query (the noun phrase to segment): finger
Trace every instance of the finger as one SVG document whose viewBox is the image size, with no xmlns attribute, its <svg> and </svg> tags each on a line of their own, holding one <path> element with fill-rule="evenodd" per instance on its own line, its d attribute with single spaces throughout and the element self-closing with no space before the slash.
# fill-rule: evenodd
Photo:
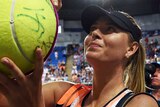
<svg viewBox="0 0 160 107">
<path fill-rule="evenodd" d="M 11 70 L 11 74 L 13 75 L 13 78 L 15 78 L 19 84 L 24 84 L 22 82 L 26 80 L 24 79 L 26 79 L 24 74 L 23 73 L 16 65 L 13 61 L 6 57 L 3 57 L 1 60 L 1 61 L 5 66 Z"/>
<path fill-rule="evenodd" d="M 62 0 L 58 0 L 58 4 L 57 8 L 58 12 L 62 7 Z"/>
<path fill-rule="evenodd" d="M 52 1 L 54 6 L 58 6 L 58 0 L 50 0 Z"/>
<path fill-rule="evenodd" d="M 12 89 L 12 88 L 14 84 L 14 82 L 8 77 L 4 74 L 0 72 L 0 91 L 4 93 L 5 94 L 9 93 L 8 92 L 8 90 Z"/>
<path fill-rule="evenodd" d="M 9 92 L 7 88 L 5 87 L 3 87 L 5 86 L 0 83 L 0 94 L 1 92 L 4 96 L 8 96 Z"/>
<path fill-rule="evenodd" d="M 33 73 L 33 77 L 35 81 L 41 81 L 43 70 L 43 56 L 41 48 L 37 48 L 35 52 L 36 57 L 35 68 L 34 72 Z"/>
<path fill-rule="evenodd" d="M 54 5 L 55 6 L 57 11 L 59 11 L 62 6 L 62 0 L 51 0 L 52 5 Z"/>
<path fill-rule="evenodd" d="M 8 105 L 10 103 L 10 101 L 12 101 L 12 99 L 15 99 L 15 94 L 18 94 L 15 91 L 13 91 L 13 89 L 11 88 L 10 89 L 5 88 L 3 85 L 0 84 L 0 99 L 2 102 L 1 102 L 2 105 L 4 103 L 4 104 L 7 104 L 7 106 L 5 106 L 5 107 L 11 107 Z M 12 91 L 11 90 L 12 90 Z M 4 106 L 3 107 L 4 107 Z"/>
</svg>

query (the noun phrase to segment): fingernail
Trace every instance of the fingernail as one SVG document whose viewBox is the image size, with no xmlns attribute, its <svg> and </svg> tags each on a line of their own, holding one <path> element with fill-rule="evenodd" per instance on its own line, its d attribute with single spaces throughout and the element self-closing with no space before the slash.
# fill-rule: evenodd
<svg viewBox="0 0 160 107">
<path fill-rule="evenodd" d="M 2 63 L 7 64 L 9 63 L 9 60 L 6 58 L 2 58 L 1 61 Z"/>
<path fill-rule="evenodd" d="M 36 53 L 36 54 L 41 55 L 42 55 L 42 51 L 41 48 L 37 48 Z"/>
</svg>

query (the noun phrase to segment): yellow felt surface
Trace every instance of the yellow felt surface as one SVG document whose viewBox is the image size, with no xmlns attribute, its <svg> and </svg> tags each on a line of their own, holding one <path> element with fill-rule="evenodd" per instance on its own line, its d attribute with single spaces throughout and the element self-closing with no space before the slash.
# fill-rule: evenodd
<svg viewBox="0 0 160 107">
<path fill-rule="evenodd" d="M 36 46 L 40 46 L 42 49 L 45 56 L 49 51 L 55 38 L 57 22 L 56 21 L 56 17 L 52 6 L 51 5 L 50 0 L 15 0 L 14 12 L 13 16 L 14 22 L 14 26 L 13 28 L 11 27 L 10 22 L 11 18 L 11 14 L 12 0 L 1 0 L 0 3 L 0 32 L 0 57 L 1 59 L 4 55 L 12 59 L 25 73 L 32 70 L 34 66 L 33 64 L 34 60 L 34 53 Z M 3 73 L 4 72 L 9 75 L 9 71 L 1 64 L 0 65 L 0 69 L 4 69 Z M 15 32 L 15 38 L 13 35 L 12 33 L 12 29 L 14 30 Z M 29 61 L 22 55 L 23 52 Z M 20 50 L 19 48 L 21 48 L 21 52 Z M 15 40 L 16 36 L 16 41 Z"/>
</svg>

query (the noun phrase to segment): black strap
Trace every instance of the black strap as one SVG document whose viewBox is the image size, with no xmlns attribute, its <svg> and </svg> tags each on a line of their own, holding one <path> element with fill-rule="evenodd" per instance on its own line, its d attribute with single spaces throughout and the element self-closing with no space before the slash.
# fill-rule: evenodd
<svg viewBox="0 0 160 107">
<path fill-rule="evenodd" d="M 130 99 L 134 96 L 134 93 L 132 92 L 127 93 L 121 100 L 120 100 L 116 106 L 117 107 L 124 107 L 127 103 L 129 100 Z"/>
<path fill-rule="evenodd" d="M 158 102 L 155 98 L 155 96 L 154 98 L 151 94 L 143 92 L 136 94 L 135 94 L 132 92 L 127 94 L 118 102 L 119 103 L 115 106 L 118 107 L 125 107 L 131 99 L 135 97 L 136 96 L 141 95 L 139 94 L 144 94 L 149 96 L 153 98 L 157 103 L 158 106 Z"/>
<path fill-rule="evenodd" d="M 116 96 L 106 103 L 103 107 L 105 107 L 118 96 L 128 89 L 129 88 L 125 88 L 120 92 L 119 92 Z"/>
</svg>

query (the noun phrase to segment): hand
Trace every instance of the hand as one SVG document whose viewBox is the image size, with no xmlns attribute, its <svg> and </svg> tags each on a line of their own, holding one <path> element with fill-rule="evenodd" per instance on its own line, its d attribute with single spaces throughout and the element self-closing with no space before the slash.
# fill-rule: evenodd
<svg viewBox="0 0 160 107">
<path fill-rule="evenodd" d="M 12 79 L 1 73 L 0 74 L 0 92 L 4 95 L 5 95 L 8 101 L 10 106 L 13 107 L 45 107 L 44 104 L 44 102 L 42 94 L 42 84 L 41 79 L 43 71 L 43 61 L 42 50 L 39 48 L 37 48 L 35 52 L 36 56 L 35 69 L 32 74 L 25 76 L 21 70 L 17 67 L 13 61 L 6 57 L 2 58 L 1 61 L 4 65 L 8 67 L 12 72 L 12 74 L 15 79 Z"/>
<path fill-rule="evenodd" d="M 62 0 L 51 0 L 52 3 L 55 7 L 58 12 L 61 8 L 62 6 Z"/>
</svg>

